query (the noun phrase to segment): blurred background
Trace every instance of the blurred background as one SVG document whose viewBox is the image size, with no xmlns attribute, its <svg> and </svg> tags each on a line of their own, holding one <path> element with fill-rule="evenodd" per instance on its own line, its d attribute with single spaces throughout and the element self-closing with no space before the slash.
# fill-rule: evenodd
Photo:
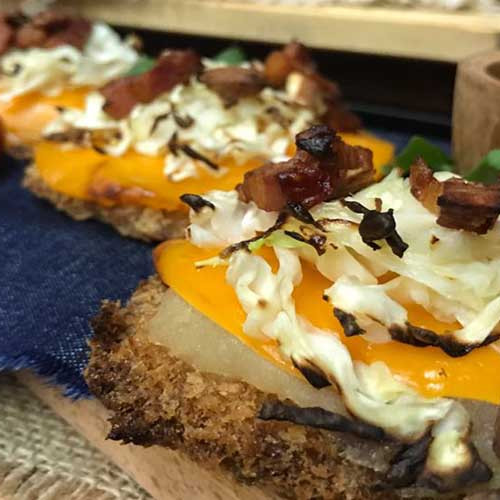
<svg viewBox="0 0 500 500">
<path fill-rule="evenodd" d="M 347 100 L 369 126 L 384 126 L 387 117 L 392 117 L 390 126 L 449 138 L 455 74 L 457 62 L 471 55 L 496 48 L 500 45 L 500 2 L 496 0 L 108 0 L 23 2 L 25 9 L 39 9 L 41 4 L 72 9 L 90 17 L 106 21 L 128 33 L 131 28 L 143 37 L 145 51 L 155 56 L 163 47 L 194 47 L 207 57 L 236 42 L 251 58 L 266 55 L 271 46 L 296 39 L 312 48 L 322 72 L 339 83 Z M 6 8 L 18 6 L 21 1 L 1 0 Z"/>
</svg>

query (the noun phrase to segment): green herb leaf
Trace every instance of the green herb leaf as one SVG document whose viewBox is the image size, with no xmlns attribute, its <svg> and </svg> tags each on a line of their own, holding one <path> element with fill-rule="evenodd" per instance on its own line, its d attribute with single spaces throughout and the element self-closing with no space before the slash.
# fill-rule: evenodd
<svg viewBox="0 0 500 500">
<path fill-rule="evenodd" d="M 500 149 L 494 149 L 489 152 L 480 162 L 472 172 L 466 176 L 467 180 L 489 184 L 499 181 L 500 171 Z"/>
<path fill-rule="evenodd" d="M 231 46 L 217 54 L 214 58 L 215 61 L 223 63 L 230 65 L 239 65 L 247 60 L 248 58 L 245 52 L 240 47 L 236 46 Z"/>
<path fill-rule="evenodd" d="M 384 173 L 388 173 L 393 168 L 397 166 L 402 169 L 404 173 L 408 173 L 411 166 L 417 157 L 421 156 L 433 171 L 453 171 L 454 168 L 452 159 L 439 148 L 421 136 L 413 136 L 410 140 L 407 145 L 395 159 L 391 164 L 384 167 Z"/>
<path fill-rule="evenodd" d="M 141 55 L 133 67 L 127 72 L 125 76 L 134 76 L 142 74 L 150 70 L 155 66 L 156 60 L 149 56 L 145 55 Z"/>
</svg>

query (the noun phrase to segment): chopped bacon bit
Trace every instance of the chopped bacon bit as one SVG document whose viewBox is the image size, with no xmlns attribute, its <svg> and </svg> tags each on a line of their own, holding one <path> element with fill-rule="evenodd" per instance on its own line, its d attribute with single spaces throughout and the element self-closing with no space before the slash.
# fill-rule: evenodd
<svg viewBox="0 0 500 500">
<path fill-rule="evenodd" d="M 9 17 L 5 14 L 0 14 L 0 55 L 6 52 L 10 47 L 14 39 L 15 33 L 15 29 L 9 21 Z"/>
<path fill-rule="evenodd" d="M 103 109 L 105 112 L 115 119 L 121 119 L 126 117 L 140 100 L 136 94 L 136 88 L 139 83 L 141 75 L 136 76 L 123 77 L 110 82 L 100 89 L 100 93 L 104 96 L 106 100 Z"/>
<path fill-rule="evenodd" d="M 284 86 L 285 83 L 288 76 L 294 69 L 290 60 L 286 55 L 283 50 L 279 51 L 272 51 L 267 57 L 265 63 L 265 76 L 270 85 L 278 88 Z"/>
<path fill-rule="evenodd" d="M 375 170 L 373 164 L 373 154 L 371 150 L 360 146 L 352 146 L 344 142 L 337 134 L 332 145 L 333 157 L 333 162 L 339 175 L 336 182 L 335 191 L 332 197 L 337 198 L 349 195 L 355 193 L 365 187 L 374 182 Z"/>
<path fill-rule="evenodd" d="M 413 196 L 421 202 L 423 206 L 433 213 L 438 214 L 439 210 L 437 203 L 438 198 L 441 194 L 443 189 L 441 184 L 433 175 L 432 171 L 421 157 L 417 157 L 410 170 L 410 186 Z"/>
<path fill-rule="evenodd" d="M 172 50 L 161 56 L 154 67 L 149 71 L 140 75 L 119 78 L 107 84 L 99 90 L 106 99 L 104 109 L 110 116 L 116 119 L 121 119 L 127 116 L 135 105 L 139 103 L 149 103 L 159 95 L 171 89 L 178 84 L 187 83 L 190 77 L 201 69 L 201 59 L 193 50 Z"/>
<path fill-rule="evenodd" d="M 286 57 L 290 60 L 292 65 L 294 69 L 306 73 L 311 73 L 317 70 L 316 64 L 313 60 L 309 51 L 304 45 L 298 42 L 294 41 L 289 43 L 283 48 L 283 52 Z"/>
<path fill-rule="evenodd" d="M 265 81 L 260 72 L 252 68 L 232 67 L 223 67 L 205 71 L 199 79 L 204 83 L 212 90 L 218 94 L 227 107 L 234 105 L 240 98 L 256 95 L 265 87 Z"/>
<path fill-rule="evenodd" d="M 81 17 L 73 17 L 65 13 L 54 10 L 47 10 L 36 15 L 30 19 L 19 12 L 8 14 L 0 14 L 0 54 L 5 53 L 9 48 L 14 47 L 23 49 L 36 47 L 43 48 L 51 48 L 63 45 L 71 45 L 81 50 L 87 41 L 91 31 L 91 22 Z"/>
<path fill-rule="evenodd" d="M 307 74 L 315 73 L 317 69 L 315 64 L 311 57 L 309 52 L 305 46 L 297 42 L 291 42 L 279 50 L 271 52 L 266 59 L 265 64 L 265 77 L 270 84 L 276 87 L 282 87 L 285 83 L 288 76 L 294 71 Z"/>
<path fill-rule="evenodd" d="M 297 103 L 307 106 L 313 106 L 322 100 L 327 109 L 321 121 L 336 130 L 349 132 L 359 130 L 362 125 L 361 120 L 353 113 L 347 110 L 341 99 L 341 94 L 337 84 L 321 75 L 307 48 L 298 42 L 292 42 L 280 50 L 271 52 L 265 62 L 264 74 L 269 84 L 275 87 L 282 87 L 287 83 L 287 90 L 291 92 Z"/>
<path fill-rule="evenodd" d="M 361 120 L 357 115 L 350 111 L 340 102 L 329 102 L 327 111 L 322 118 L 323 122 L 333 129 L 342 132 L 354 132 L 362 128 L 362 124 Z"/>
<path fill-rule="evenodd" d="M 279 51 L 274 51 L 270 53 L 265 62 L 264 72 L 266 79 L 272 86 L 281 87 L 285 84 L 288 77 L 291 73 L 296 72 L 302 74 L 315 83 L 318 91 L 332 98 L 336 98 L 340 95 L 338 87 L 335 83 L 321 76 L 317 70 L 317 67 L 308 50 L 305 46 L 297 42 L 291 42 Z"/>
<path fill-rule="evenodd" d="M 81 50 L 83 49 L 87 41 L 91 31 L 91 23 L 87 20 L 83 18 L 77 18 L 71 19 L 67 23 L 65 27 L 61 27 L 61 29 L 50 35 L 43 46 L 47 48 L 52 48 L 63 45 L 71 45 Z"/>
<path fill-rule="evenodd" d="M 262 209 L 269 211 L 279 211 L 289 202 L 298 202 L 307 208 L 324 201 L 342 197 L 355 192 L 373 182 L 375 172 L 373 167 L 372 152 L 364 147 L 346 145 L 335 132 L 324 125 L 312 127 L 298 135 L 296 139 L 298 150 L 294 157 L 288 161 L 277 163 L 269 163 L 245 174 L 244 181 L 238 188 L 241 198 L 246 201 L 252 200 Z"/>
<path fill-rule="evenodd" d="M 247 202 L 254 201 L 258 207 L 268 211 L 280 211 L 286 204 L 287 198 L 280 184 L 278 176 L 287 169 L 287 162 L 274 163 L 270 162 L 254 170 L 245 173 L 243 183 L 238 185 L 237 189 L 242 200 Z M 305 186 L 309 173 L 303 169 L 303 178 Z M 297 158 L 296 163 L 300 162 Z M 312 182 L 316 181 L 313 178 Z"/>
<path fill-rule="evenodd" d="M 460 229 L 481 234 L 488 232 L 494 225 L 500 213 L 500 182 L 492 185 L 485 185 L 478 183 L 468 182 L 460 178 L 451 178 L 445 181 L 441 182 L 434 178 L 431 170 L 421 158 L 411 167 L 410 178 L 411 192 L 428 210 L 438 215 L 437 223 L 442 226 L 453 229 Z"/>
<path fill-rule="evenodd" d="M 21 27 L 20 27 L 15 36 L 15 43 L 16 47 L 23 49 L 29 48 L 38 47 L 42 48 L 46 40 L 46 35 L 43 29 L 35 27 L 32 23 L 28 23 Z"/>
<path fill-rule="evenodd" d="M 314 126 L 297 134 L 295 142 L 298 149 L 306 152 L 316 157 L 325 158 L 331 153 L 331 146 L 335 135 L 332 129 L 325 126 Z"/>
<path fill-rule="evenodd" d="M 59 12 L 55 10 L 48 10 L 38 14 L 19 28 L 16 34 L 16 46 L 20 48 L 40 47 L 45 48 L 51 48 L 68 44 L 82 50 L 91 32 L 91 22 L 81 17 L 73 17 L 67 14 Z"/>
<path fill-rule="evenodd" d="M 438 199 L 438 204 L 440 208 L 440 215 L 437 221 L 442 226 L 454 229 L 462 229 L 480 234 L 484 234 L 490 230 L 494 225 L 500 213 L 500 183 L 488 186 L 477 183 L 473 183 L 467 182 L 462 179 L 453 178 L 443 182 L 443 193 Z"/>
</svg>

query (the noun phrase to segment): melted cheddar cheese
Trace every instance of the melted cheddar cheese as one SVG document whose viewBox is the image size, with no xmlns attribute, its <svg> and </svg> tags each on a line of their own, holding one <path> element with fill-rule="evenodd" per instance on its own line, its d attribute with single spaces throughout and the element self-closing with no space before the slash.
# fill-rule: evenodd
<svg viewBox="0 0 500 500">
<path fill-rule="evenodd" d="M 266 160 L 258 158 L 240 166 L 231 165 L 229 161 L 221 163 L 221 175 L 216 175 L 201 168 L 198 177 L 176 182 L 169 181 L 164 174 L 164 156 L 146 156 L 130 150 L 122 156 L 116 157 L 101 154 L 93 150 L 47 142 L 42 142 L 35 147 L 35 163 L 42 178 L 53 190 L 75 198 L 96 201 L 104 205 L 119 204 L 133 204 L 147 206 L 158 209 L 177 210 L 185 210 L 185 206 L 178 199 L 184 193 L 202 194 L 214 189 L 231 190 L 242 180 L 245 172 L 262 164 Z M 392 144 L 364 133 L 342 135 L 346 142 L 367 147 L 373 151 L 375 168 L 380 172 L 381 167 L 390 161 L 395 150 Z"/>
<path fill-rule="evenodd" d="M 354 359 L 369 363 L 384 361 L 393 373 L 413 387 L 424 396 L 435 397 L 441 396 L 471 398 L 490 402 L 496 404 L 500 403 L 500 392 L 496 378 L 498 367 L 500 363 L 500 354 L 491 346 L 480 348 L 461 358 L 451 358 L 435 347 L 419 348 L 391 341 L 381 344 L 370 343 L 361 337 L 345 337 L 342 333 L 342 328 L 334 316 L 331 305 L 322 300 L 322 292 L 332 284 L 310 265 L 303 262 L 303 279 L 294 292 L 297 313 L 308 319 L 315 327 L 337 331 Z M 229 332 L 235 335 L 261 355 L 284 368 L 298 374 L 290 363 L 285 362 L 280 356 L 276 345 L 269 341 L 262 342 L 244 334 L 242 327 L 245 320 L 245 314 L 232 287 L 225 280 L 226 267 L 206 267 L 196 270 L 194 262 L 211 257 L 217 252 L 212 249 L 201 249 L 186 241 L 174 240 L 161 244 L 155 251 L 155 265 L 162 279 L 166 283 L 189 304 Z M 419 306 L 407 304 L 409 319 L 413 324 L 442 333 L 451 325 L 439 322 Z M 273 252 L 268 247 L 258 251 L 276 271 L 277 264 Z"/>
<path fill-rule="evenodd" d="M 84 109 L 85 97 L 89 93 L 89 88 L 65 89 L 57 96 L 47 96 L 37 92 L 30 93 L 25 95 L 19 96 L 7 102 L 0 102 L 0 117 L 4 124 L 6 131 L 12 134 L 25 145 L 33 145 L 41 139 L 42 132 L 47 124 L 57 118 L 58 114 L 57 107 L 70 107 Z"/>
</svg>

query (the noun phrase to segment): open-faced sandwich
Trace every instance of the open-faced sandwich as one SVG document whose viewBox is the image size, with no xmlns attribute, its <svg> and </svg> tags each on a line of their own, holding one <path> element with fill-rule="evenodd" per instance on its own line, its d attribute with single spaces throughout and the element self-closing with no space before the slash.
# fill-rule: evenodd
<svg viewBox="0 0 500 500">
<path fill-rule="evenodd" d="M 306 49 L 298 43 L 292 43 L 280 50 L 272 51 L 264 63 L 257 61 L 232 64 L 219 58 L 203 59 L 192 50 L 167 50 L 143 73 L 117 79 L 87 95 L 85 109 L 61 108 L 59 117 L 45 128 L 45 140 L 36 146 L 33 165 L 27 170 L 25 185 L 36 194 L 47 199 L 77 219 L 95 217 L 112 224 L 123 234 L 147 240 L 161 240 L 182 235 L 187 222 L 187 207 L 178 200 L 183 193 L 201 194 L 212 189 L 229 190 L 242 181 L 244 173 L 266 161 L 284 160 L 294 154 L 294 135 L 312 123 L 327 123 L 339 130 L 346 142 L 369 147 L 374 151 L 374 166 L 379 167 L 388 162 L 393 154 L 393 146 L 362 131 L 359 119 L 345 108 L 336 84 L 321 76 Z"/>
<path fill-rule="evenodd" d="M 139 287 L 126 307 L 107 302 L 94 322 L 95 335 L 86 376 L 90 389 L 111 412 L 110 438 L 143 445 L 158 445 L 180 450 L 195 461 L 281 498 L 354 499 L 411 497 L 482 498 L 500 486 L 500 462 L 494 450 L 495 426 L 500 389 L 496 376 L 500 362 L 498 346 L 500 311 L 500 228 L 497 221 L 500 210 L 500 184 L 486 185 L 467 181 L 449 172 L 433 173 L 421 158 L 415 161 L 408 179 L 397 169 L 376 183 L 371 151 L 347 144 L 327 126 L 315 126 L 297 135 L 297 153 L 287 161 L 267 164 L 247 173 L 241 185 L 234 191 L 211 191 L 202 196 L 186 193 L 181 199 L 191 207 L 187 239 L 166 241 L 154 251 L 158 275 Z"/>
<path fill-rule="evenodd" d="M 65 107 L 82 108 L 88 91 L 100 86 L 132 69 L 138 60 L 138 54 L 131 44 L 120 39 L 119 35 L 104 23 L 94 22 L 53 9 L 29 16 L 21 12 L 0 13 L 0 116 L 5 124 L 9 149 L 13 152 L 24 156 L 29 155 L 31 146 L 40 140 L 44 127 L 58 116 L 58 108 Z"/>
</svg>

